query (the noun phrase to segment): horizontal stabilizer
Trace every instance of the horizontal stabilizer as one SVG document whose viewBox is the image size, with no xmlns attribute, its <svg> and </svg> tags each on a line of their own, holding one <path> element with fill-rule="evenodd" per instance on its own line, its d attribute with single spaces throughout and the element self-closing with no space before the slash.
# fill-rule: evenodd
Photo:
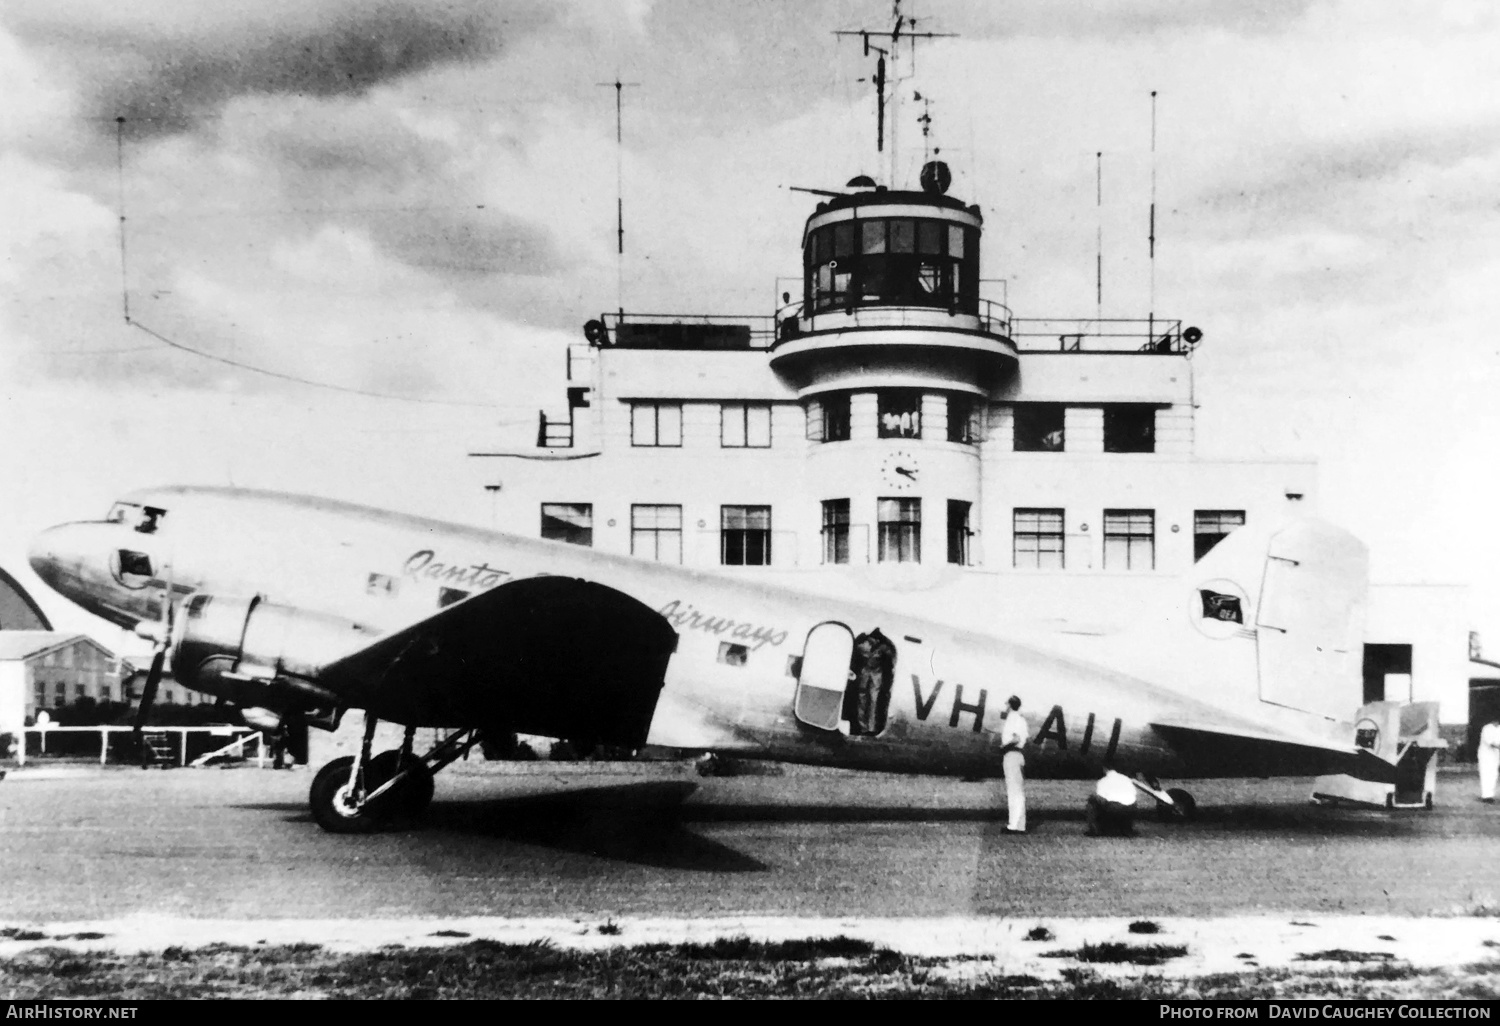
<svg viewBox="0 0 1500 1026">
<path fill-rule="evenodd" d="M 1393 779 L 1394 767 L 1351 744 L 1345 745 L 1317 738 L 1291 735 L 1258 728 L 1232 728 L 1222 724 L 1210 725 L 1162 722 L 1151 724 L 1188 766 L 1189 775 L 1262 777 L 1350 773 L 1366 779 Z"/>
</svg>

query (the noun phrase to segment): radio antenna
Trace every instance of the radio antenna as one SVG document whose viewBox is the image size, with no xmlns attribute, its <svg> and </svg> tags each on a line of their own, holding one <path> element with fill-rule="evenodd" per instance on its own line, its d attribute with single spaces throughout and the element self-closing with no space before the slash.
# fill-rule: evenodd
<svg viewBox="0 0 1500 1026">
<path fill-rule="evenodd" d="M 1151 99 L 1150 156 L 1150 201 L 1148 231 L 1149 295 L 1148 297 L 1148 338 L 1154 345 L 1154 315 L 1156 284 L 1155 254 L 1156 234 L 1157 165 L 1156 156 L 1157 112 L 1157 91 L 1153 90 L 1150 95 Z"/>
<path fill-rule="evenodd" d="M 596 83 L 597 86 L 614 88 L 616 95 L 617 163 L 617 310 L 623 317 L 623 256 L 624 252 L 623 199 L 623 88 L 640 86 L 638 82 L 625 83 L 621 81 L 618 76 L 613 82 Z"/>
<path fill-rule="evenodd" d="M 1103 223 L 1102 202 L 1102 150 L 1096 153 L 1096 319 L 1098 323 L 1097 330 L 1102 332 L 1102 227 Z"/>
<path fill-rule="evenodd" d="M 891 108 L 890 187 L 896 188 L 900 83 L 899 64 L 899 47 L 903 40 L 909 41 L 913 68 L 915 63 L 915 41 L 954 37 L 954 33 L 915 32 L 916 19 L 906 17 L 901 10 L 902 0 L 892 0 L 892 27 L 888 30 L 836 30 L 835 36 L 859 36 L 863 42 L 864 56 L 869 56 L 873 50 L 877 55 L 874 82 L 877 94 L 877 153 L 884 150 L 886 116 L 887 80 L 893 84 L 890 93 Z M 889 38 L 889 49 L 871 43 L 871 36 Z M 887 56 L 892 64 L 887 74 Z"/>
<path fill-rule="evenodd" d="M 122 301 L 123 318 L 126 324 L 131 324 L 128 284 L 128 270 L 126 228 L 123 140 L 123 132 L 126 119 L 122 116 L 117 116 L 117 171 L 119 243 L 121 263 Z"/>
</svg>

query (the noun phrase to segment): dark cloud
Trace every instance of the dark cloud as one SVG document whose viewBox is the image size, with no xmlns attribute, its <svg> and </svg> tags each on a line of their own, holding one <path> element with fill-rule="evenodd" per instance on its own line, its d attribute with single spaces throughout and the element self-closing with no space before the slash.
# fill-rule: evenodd
<svg viewBox="0 0 1500 1026">
<path fill-rule="evenodd" d="M 1031 0 L 995 6 L 987 2 L 973 2 L 944 17 L 942 28 L 960 31 L 965 37 L 1016 36 L 1079 38 L 1128 36 L 1183 30 L 1215 29 L 1238 35 L 1265 35 L 1280 32 L 1302 20 L 1308 12 L 1326 0 L 1113 0 L 1109 4 L 1092 0 Z M 924 28 L 935 28 L 935 21 Z"/>
<path fill-rule="evenodd" d="M 427 208 L 394 210 L 362 221 L 377 243 L 389 255 L 409 265 L 449 277 L 500 275 L 540 276 L 554 274 L 565 265 L 550 233 L 540 226 L 503 213 L 479 209 Z"/>
<path fill-rule="evenodd" d="M 1274 157 L 1254 185 L 1213 190 L 1200 196 L 1193 205 L 1223 218 L 1215 222 L 1224 238 L 1282 234 L 1289 223 L 1347 228 L 1352 231 L 1375 231 L 1387 225 L 1389 217 L 1411 213 L 1412 203 L 1402 203 L 1400 211 L 1372 209 L 1370 189 L 1386 186 L 1409 187 L 1416 181 L 1431 181 L 1475 158 L 1494 158 L 1500 151 L 1500 123 L 1389 131 L 1358 139 L 1312 142 Z M 1424 212 L 1466 215 L 1478 206 L 1489 210 L 1494 201 L 1490 195 L 1459 190 L 1434 193 L 1416 208 Z"/>
<path fill-rule="evenodd" d="M 324 12 L 325 16 L 271 31 L 245 23 L 192 25 L 185 31 L 151 32 L 148 22 L 109 25 L 80 16 L 76 10 L 24 10 L 7 21 L 22 39 L 45 48 L 74 68 L 93 113 L 104 124 L 123 116 L 134 135 L 158 135 L 183 131 L 239 95 L 272 94 L 331 97 L 363 94 L 382 83 L 445 65 L 480 61 L 497 53 L 506 42 L 547 22 L 552 15 L 541 4 L 455 0 L 445 3 L 393 2 Z"/>
</svg>

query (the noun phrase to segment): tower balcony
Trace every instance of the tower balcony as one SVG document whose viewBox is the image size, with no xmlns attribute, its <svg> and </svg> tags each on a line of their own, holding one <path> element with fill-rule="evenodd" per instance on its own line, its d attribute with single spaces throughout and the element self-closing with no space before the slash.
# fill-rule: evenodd
<svg viewBox="0 0 1500 1026">
<path fill-rule="evenodd" d="M 1011 312 L 1000 303 L 980 299 L 974 312 L 956 312 L 932 307 L 889 305 L 827 309 L 805 316 L 795 310 L 778 318 L 777 338 L 770 350 L 772 369 L 802 396 L 826 391 L 880 387 L 913 387 L 987 395 L 1004 383 L 1017 366 L 1017 349 L 1009 335 Z"/>
</svg>

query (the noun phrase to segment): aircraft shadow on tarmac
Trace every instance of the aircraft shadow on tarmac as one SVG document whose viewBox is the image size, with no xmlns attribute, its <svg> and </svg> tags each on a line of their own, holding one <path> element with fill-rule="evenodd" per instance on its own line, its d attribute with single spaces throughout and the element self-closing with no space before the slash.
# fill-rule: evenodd
<svg viewBox="0 0 1500 1026">
<path fill-rule="evenodd" d="M 1137 820 L 1143 827 L 1192 832 L 1196 834 L 1306 834 L 1324 836 L 1387 837 L 1432 832 L 1433 812 L 1399 812 L 1351 807 L 1330 807 L 1295 804 L 1242 804 L 1199 807 L 1195 821 L 1159 824 L 1154 807 L 1140 807 Z M 989 808 L 926 808 L 907 806 L 850 805 L 803 803 L 799 804 L 739 804 L 683 805 L 679 815 L 683 822 L 805 822 L 809 823 L 964 822 L 999 825 L 1008 820 L 1004 804 Z M 1027 810 L 1033 832 L 1047 822 L 1083 825 L 1086 816 L 1081 803 L 1076 807 L 1044 806 Z"/>
<path fill-rule="evenodd" d="M 767 865 L 717 841 L 699 836 L 684 827 L 680 804 L 698 787 L 695 783 L 674 781 L 578 789 L 562 792 L 462 801 L 434 802 L 419 821 L 424 834 L 443 832 L 473 838 L 520 843 L 659 868 L 711 872 L 760 872 Z M 238 806 L 247 809 L 295 813 L 288 820 L 311 823 L 311 817 L 302 806 L 289 804 Z M 392 830 L 410 826 L 397 822 Z"/>
</svg>

